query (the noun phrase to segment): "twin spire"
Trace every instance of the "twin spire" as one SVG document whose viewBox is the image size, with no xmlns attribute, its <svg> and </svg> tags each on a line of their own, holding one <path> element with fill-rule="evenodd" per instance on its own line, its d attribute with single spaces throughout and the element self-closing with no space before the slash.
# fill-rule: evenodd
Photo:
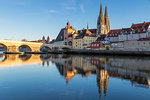
<svg viewBox="0 0 150 100">
<path fill-rule="evenodd" d="M 108 12 L 107 11 L 107 5 L 105 8 L 105 16 L 103 15 L 103 11 L 102 4 L 101 2 L 100 12 L 98 20 L 99 18 L 98 22 L 98 26 L 100 24 L 105 24 L 105 25 L 109 24 Z"/>
<path fill-rule="evenodd" d="M 100 35 L 104 34 L 108 34 L 108 33 L 110 30 L 109 18 L 108 18 L 107 5 L 105 8 L 105 14 L 103 14 L 103 9 L 102 4 L 101 2 L 100 11 L 100 12 L 97 23 L 97 34 L 102 34 Z"/>
</svg>

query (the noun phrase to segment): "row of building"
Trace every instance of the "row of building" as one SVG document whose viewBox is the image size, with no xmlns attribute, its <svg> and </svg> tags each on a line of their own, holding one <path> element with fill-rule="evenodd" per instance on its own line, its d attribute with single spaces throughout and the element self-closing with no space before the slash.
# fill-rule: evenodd
<svg viewBox="0 0 150 100">
<path fill-rule="evenodd" d="M 146 22 L 137 24 L 131 24 L 133 25 L 129 28 L 126 28 L 110 30 L 109 17 L 108 19 L 107 5 L 105 8 L 105 13 L 103 16 L 103 12 L 102 5 L 101 3 L 100 12 L 97 22 L 97 28 L 95 29 L 89 29 L 88 25 L 87 24 L 87 29 L 84 29 L 76 31 L 70 24 L 70 22 L 67 22 L 67 24 L 65 28 L 61 29 L 61 30 L 56 39 L 57 40 L 53 40 L 51 43 L 55 45 L 67 45 L 71 47 L 73 48 L 71 49 L 100 49 L 104 50 L 112 48 L 117 48 L 118 50 L 118 47 L 122 49 L 124 49 L 124 47 L 129 47 L 132 43 L 133 42 L 139 44 L 138 40 L 139 41 L 147 41 L 144 43 L 146 44 L 150 42 L 146 42 L 149 40 L 150 40 L 150 22 Z M 142 47 L 144 44 L 142 45 L 137 45 Z M 128 44 L 129 45 L 124 45 L 124 44 Z M 148 46 L 150 46 L 149 44 Z"/>
</svg>

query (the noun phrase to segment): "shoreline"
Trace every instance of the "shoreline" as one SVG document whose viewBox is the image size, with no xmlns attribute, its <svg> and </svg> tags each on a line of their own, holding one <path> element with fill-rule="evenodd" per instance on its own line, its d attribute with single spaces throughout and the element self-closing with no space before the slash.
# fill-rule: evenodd
<svg viewBox="0 0 150 100">
<path fill-rule="evenodd" d="M 91 55 L 98 55 L 96 54 L 101 55 L 113 55 L 128 56 L 150 56 L 150 51 L 121 51 L 117 50 L 119 51 L 115 50 L 67 50 L 65 51 L 57 51 L 53 52 L 55 51 L 49 52 L 28 52 L 22 53 L 24 52 L 4 52 L 4 54 L 76 54 Z"/>
</svg>

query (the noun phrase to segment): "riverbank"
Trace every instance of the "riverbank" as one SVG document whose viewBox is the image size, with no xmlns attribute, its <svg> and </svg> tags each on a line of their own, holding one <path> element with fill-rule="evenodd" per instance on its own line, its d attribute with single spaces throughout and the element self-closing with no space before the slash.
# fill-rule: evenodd
<svg viewBox="0 0 150 100">
<path fill-rule="evenodd" d="M 150 51 L 124 51 L 110 50 L 68 50 L 70 51 L 65 51 L 62 53 L 71 54 L 81 54 L 94 55 L 98 55 L 96 54 L 101 55 L 119 55 L 134 56 L 149 56 L 150 55 Z"/>
<path fill-rule="evenodd" d="M 121 55 L 125 56 L 123 55 L 128 56 L 150 56 L 150 51 L 121 51 L 117 50 L 119 51 L 115 50 L 79 50 L 75 49 L 77 50 L 69 50 L 59 51 L 45 52 L 24 52 L 26 53 L 20 52 L 12 52 L 14 53 L 10 52 L 3 52 L 6 54 L 79 54 L 94 55 Z"/>
</svg>

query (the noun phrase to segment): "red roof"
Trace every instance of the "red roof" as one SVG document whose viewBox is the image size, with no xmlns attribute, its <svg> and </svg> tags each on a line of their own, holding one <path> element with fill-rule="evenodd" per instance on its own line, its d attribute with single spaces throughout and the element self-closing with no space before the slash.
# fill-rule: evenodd
<svg viewBox="0 0 150 100">
<path fill-rule="evenodd" d="M 121 29 L 117 29 L 115 30 L 110 30 L 109 34 L 108 32 L 108 37 L 119 37 L 117 36 L 122 33 L 119 33 L 123 30 Z"/>
<path fill-rule="evenodd" d="M 145 22 L 143 23 L 134 24 L 130 27 L 136 32 L 134 33 L 142 33 L 146 32 L 150 24 L 150 22 Z"/>
</svg>

